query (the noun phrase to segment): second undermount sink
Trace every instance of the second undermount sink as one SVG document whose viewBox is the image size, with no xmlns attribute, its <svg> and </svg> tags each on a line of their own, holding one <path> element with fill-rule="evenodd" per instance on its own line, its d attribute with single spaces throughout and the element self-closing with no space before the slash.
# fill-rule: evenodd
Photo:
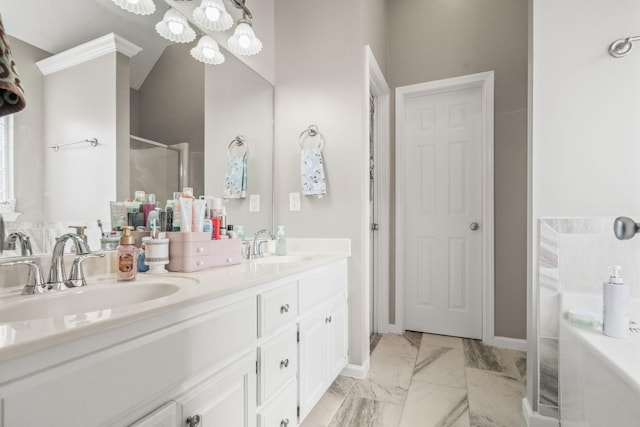
<svg viewBox="0 0 640 427">
<path fill-rule="evenodd" d="M 136 282 L 102 283 L 98 285 L 89 285 L 85 287 L 39 295 L 35 295 L 13 300 L 0 305 L 0 323 L 5 323 L 48 318 L 60 318 L 66 316 L 119 308 L 159 300 L 175 294 L 181 289 L 180 285 L 169 280 L 163 279 L 152 282 L 142 283 Z"/>
<path fill-rule="evenodd" d="M 275 255 L 261 258 L 255 258 L 250 261 L 258 264 L 270 264 L 293 263 L 300 262 L 309 261 L 313 259 L 313 257 L 309 255 L 289 255 L 279 256 Z"/>
</svg>

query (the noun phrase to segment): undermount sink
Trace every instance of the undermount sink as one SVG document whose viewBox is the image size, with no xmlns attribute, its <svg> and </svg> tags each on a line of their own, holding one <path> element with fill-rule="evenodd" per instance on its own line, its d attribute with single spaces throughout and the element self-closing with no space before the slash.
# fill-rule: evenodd
<svg viewBox="0 0 640 427">
<path fill-rule="evenodd" d="M 250 261 L 258 264 L 270 264 L 293 263 L 298 262 L 309 261 L 313 259 L 313 257 L 309 255 L 289 255 L 279 256 L 271 256 L 260 258 L 255 258 Z"/>
<path fill-rule="evenodd" d="M 159 280 L 146 283 L 133 282 L 103 283 L 96 285 L 45 294 L 29 296 L 1 304 L 0 309 L 0 323 L 5 323 L 50 318 L 60 318 L 66 316 L 120 308 L 127 306 L 153 301 L 173 295 L 181 289 L 180 285 L 167 280 Z"/>
</svg>

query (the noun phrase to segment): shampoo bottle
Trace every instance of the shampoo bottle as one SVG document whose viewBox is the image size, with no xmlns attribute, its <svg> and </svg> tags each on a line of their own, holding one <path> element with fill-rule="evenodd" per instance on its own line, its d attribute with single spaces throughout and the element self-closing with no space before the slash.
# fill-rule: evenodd
<svg viewBox="0 0 640 427">
<path fill-rule="evenodd" d="M 605 335 L 617 338 L 627 338 L 629 329 L 629 306 L 630 290 L 628 285 L 624 283 L 620 274 L 621 266 L 613 266 L 611 275 L 608 282 L 603 283 L 603 331 Z"/>
<path fill-rule="evenodd" d="M 287 254 L 287 249 L 286 238 L 284 228 L 284 226 L 280 225 L 279 224 L 278 229 L 276 236 L 276 255 L 283 256 Z"/>
<path fill-rule="evenodd" d="M 135 239 L 132 235 L 133 227 L 129 226 L 125 226 L 122 231 L 123 233 L 117 250 L 118 258 L 118 264 L 117 281 L 128 281 L 135 280 L 137 271 L 136 264 L 137 249 L 135 245 Z"/>
</svg>

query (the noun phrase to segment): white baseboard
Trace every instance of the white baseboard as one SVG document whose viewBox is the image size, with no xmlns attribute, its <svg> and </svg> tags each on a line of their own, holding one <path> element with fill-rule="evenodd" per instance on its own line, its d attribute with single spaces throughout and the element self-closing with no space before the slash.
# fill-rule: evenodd
<svg viewBox="0 0 640 427">
<path fill-rule="evenodd" d="M 528 427 L 560 427 L 560 423 L 559 419 L 543 416 L 533 411 L 526 396 L 522 401 L 522 405 L 523 413 L 526 423 Z"/>
<path fill-rule="evenodd" d="M 385 324 L 379 323 L 378 328 L 378 333 L 385 334 L 385 333 L 394 334 L 401 334 L 404 332 L 399 325 L 386 323 Z"/>
<path fill-rule="evenodd" d="M 527 351 L 527 341 L 522 339 L 518 339 L 506 337 L 494 337 L 492 345 L 496 347 L 507 349 L 517 350 L 525 352 Z"/>
<path fill-rule="evenodd" d="M 370 360 L 371 359 L 367 358 L 363 365 L 347 364 L 343 370 L 342 369 L 341 375 L 358 379 L 365 379 L 367 375 L 369 368 L 370 364 Z"/>
</svg>

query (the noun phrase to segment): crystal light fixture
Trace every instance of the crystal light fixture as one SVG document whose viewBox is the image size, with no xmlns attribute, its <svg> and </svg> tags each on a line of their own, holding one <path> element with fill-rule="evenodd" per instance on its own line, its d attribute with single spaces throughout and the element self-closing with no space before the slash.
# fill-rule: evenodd
<svg viewBox="0 0 640 427">
<path fill-rule="evenodd" d="M 156 9 L 156 7 L 153 0 L 110 0 L 114 3 L 123 9 L 135 14 L 142 15 L 148 15 L 154 13 Z"/>
<path fill-rule="evenodd" d="M 222 1 L 223 0 L 202 0 L 201 5 L 193 10 L 193 17 L 195 22 L 204 29 L 216 31 L 225 31 L 231 28 L 233 24 L 233 19 L 226 9 Z"/>
<path fill-rule="evenodd" d="M 252 25 L 250 20 L 244 18 L 237 20 L 237 25 L 233 35 L 228 39 L 228 46 L 231 51 L 236 54 L 246 56 L 250 56 L 259 53 L 262 48 L 262 43 L 256 36 L 253 30 Z"/>
<path fill-rule="evenodd" d="M 187 43 L 193 41 L 196 37 L 195 31 L 190 27 L 186 19 L 179 12 L 172 8 L 170 8 L 165 14 L 162 20 L 156 24 L 156 31 L 163 37 L 171 41 L 179 43 Z"/>
<path fill-rule="evenodd" d="M 219 65 L 225 61 L 225 57 L 220 51 L 219 47 L 216 41 L 209 36 L 205 35 L 198 40 L 197 46 L 190 50 L 192 57 L 201 62 L 211 65 Z"/>
</svg>

